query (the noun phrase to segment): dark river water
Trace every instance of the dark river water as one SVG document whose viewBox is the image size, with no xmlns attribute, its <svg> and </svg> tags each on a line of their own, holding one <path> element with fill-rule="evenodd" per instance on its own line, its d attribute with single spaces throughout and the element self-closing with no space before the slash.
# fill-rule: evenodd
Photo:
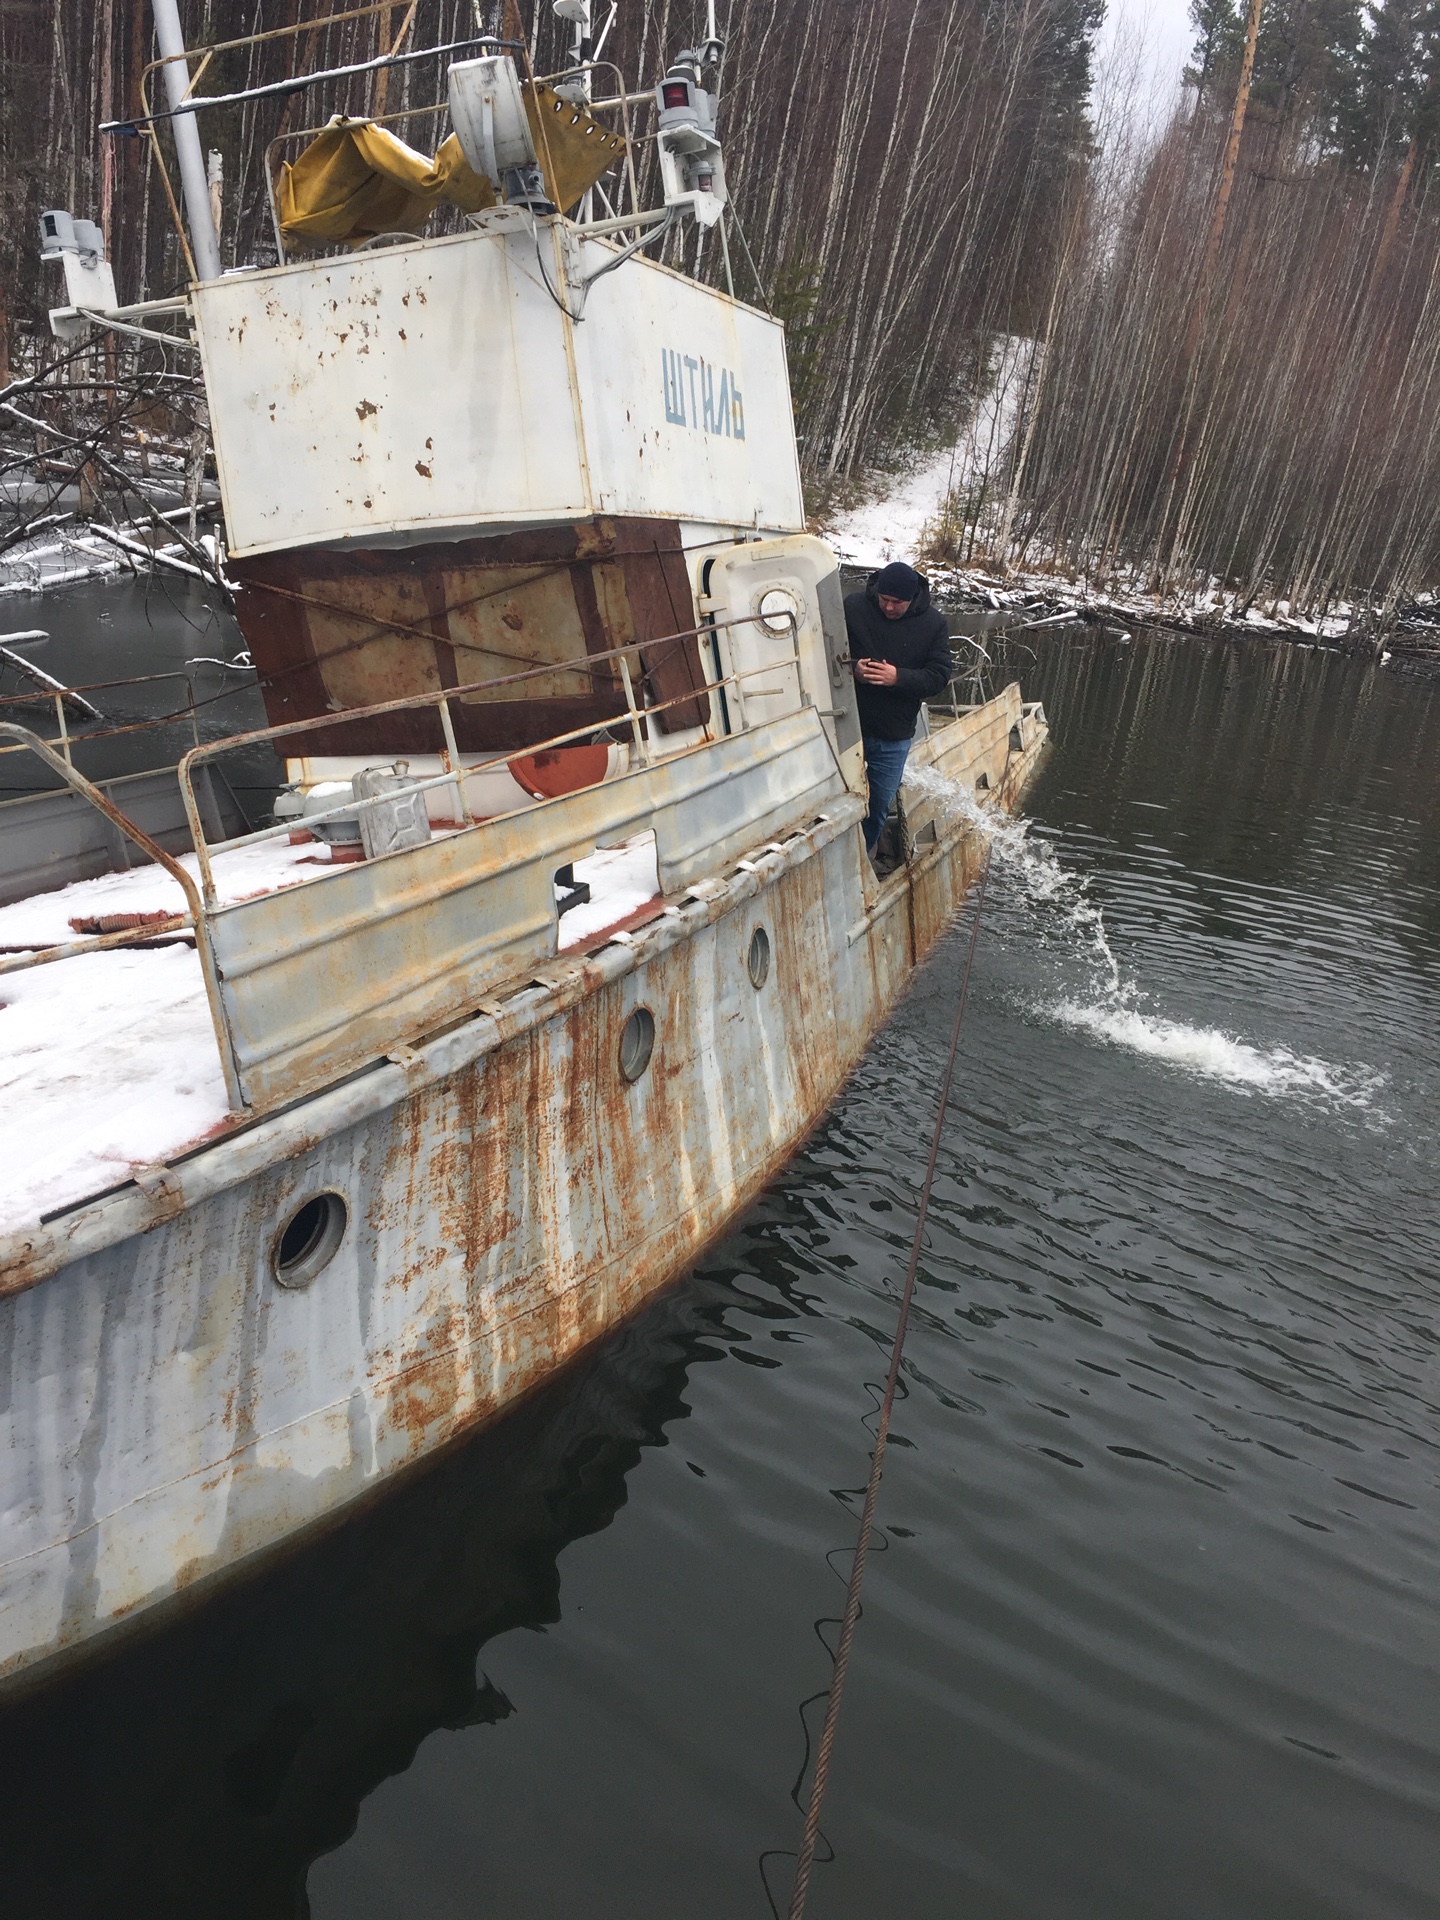
<svg viewBox="0 0 1440 1920">
<path fill-rule="evenodd" d="M 885 1550 L 873 1555 L 837 1745 L 810 1915 L 979 1920 L 1385 1920 L 1440 1911 L 1440 1552 L 1440 1252 L 1436 1168 L 1440 1019 L 1440 690 L 1312 651 L 1138 637 L 1132 646 L 1041 636 L 1026 693 L 1044 698 L 1059 742 L 1022 833 L 999 835 L 880 1507 Z M 868 1451 L 965 942 L 949 937 L 804 1153 L 699 1270 L 521 1413 L 267 1574 L 0 1717 L 0 1910 L 20 1916 L 317 1916 L 321 1920 L 765 1919 L 762 1857 L 782 1911 L 801 1820 L 791 1794 L 819 1718 Z"/>
<path fill-rule="evenodd" d="M 200 583 L 161 573 L 137 581 L 94 580 L 56 593 L 0 596 L 0 645 L 11 632 L 40 631 L 49 635 L 47 642 L 10 649 L 55 679 L 74 687 L 97 688 L 87 696 L 100 715 L 99 723 L 70 722 L 75 735 L 89 742 L 74 751 L 80 771 L 97 781 L 175 763 L 196 739 L 218 738 L 267 724 L 251 675 L 226 669 L 243 650 L 243 639 L 228 612 L 211 603 Z M 244 807 L 259 819 L 283 775 L 278 760 L 264 747 L 228 756 L 223 766 Z M 58 783 L 32 754 L 0 756 L 0 801 Z M 53 706 L 0 709 L 0 718 L 17 721 L 51 739 L 56 731 Z M 15 667 L 0 661 L 0 693 L 9 696 L 36 691 Z"/>
</svg>

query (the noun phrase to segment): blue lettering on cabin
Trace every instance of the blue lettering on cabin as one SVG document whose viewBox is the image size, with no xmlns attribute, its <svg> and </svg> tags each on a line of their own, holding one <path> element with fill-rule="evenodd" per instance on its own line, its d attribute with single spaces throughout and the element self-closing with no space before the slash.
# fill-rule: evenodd
<svg viewBox="0 0 1440 1920">
<path fill-rule="evenodd" d="M 667 421 L 684 426 L 686 420 L 684 408 L 683 393 L 679 378 L 679 356 L 671 353 L 668 349 L 662 349 L 664 381 L 665 412 Z"/>
<path fill-rule="evenodd" d="M 668 422 L 716 436 L 744 440 L 746 436 L 743 402 L 736 378 L 728 369 L 718 368 L 704 359 L 662 348 L 662 373 L 665 416 Z"/>
</svg>

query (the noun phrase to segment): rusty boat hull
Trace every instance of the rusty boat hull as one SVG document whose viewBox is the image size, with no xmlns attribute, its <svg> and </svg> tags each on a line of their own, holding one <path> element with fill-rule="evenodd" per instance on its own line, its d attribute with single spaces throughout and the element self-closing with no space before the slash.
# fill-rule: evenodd
<svg viewBox="0 0 1440 1920">
<path fill-rule="evenodd" d="M 8 1438 L 0 1593 L 0 1687 L 26 1686 L 123 1627 L 196 1595 L 364 1499 L 515 1404 L 676 1279 L 755 1196 L 823 1115 L 975 881 L 987 842 L 972 813 L 912 815 L 904 865 L 878 880 L 862 848 L 859 798 L 845 793 L 815 819 L 743 856 L 637 932 L 567 961 L 430 1040 L 187 1157 L 150 1193 L 132 1186 L 52 1221 L 0 1269 Z M 994 805 L 1016 806 L 1049 744 L 1042 714 L 1011 689 L 936 730 L 915 754 Z M 313 1284 L 296 1291 L 273 1284 L 276 1227 L 310 1194 L 342 1195 L 350 1220 L 341 1248 Z M 654 1055 L 633 1084 L 618 1069 L 619 1036 L 638 1005 L 654 1015 Z M 769 972 L 757 986 L 747 963 L 757 927 L 769 937 Z"/>
</svg>

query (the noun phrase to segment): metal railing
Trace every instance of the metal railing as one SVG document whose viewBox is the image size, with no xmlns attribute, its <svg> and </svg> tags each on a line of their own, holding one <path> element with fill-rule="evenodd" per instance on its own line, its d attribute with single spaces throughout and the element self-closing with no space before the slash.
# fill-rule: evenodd
<svg viewBox="0 0 1440 1920">
<path fill-rule="evenodd" d="M 26 728 L 0 719 L 0 736 L 14 743 L 0 748 L 0 754 L 29 751 L 180 884 L 189 910 L 152 924 L 0 956 L 0 975 L 199 927 L 207 912 L 219 906 L 211 856 L 289 834 L 295 823 L 287 819 L 245 835 L 210 843 L 194 786 L 193 769 L 226 752 L 335 725 L 425 708 L 438 708 L 446 746 L 439 775 L 415 783 L 408 791 L 456 788 L 465 825 L 476 826 L 463 793 L 465 780 L 479 771 L 504 764 L 518 752 L 537 754 L 608 729 L 611 720 L 594 721 L 529 745 L 465 764 L 456 744 L 450 700 L 530 681 L 556 671 L 553 663 L 424 695 L 329 714 L 202 743 L 194 726 L 193 692 L 188 675 L 174 673 L 97 684 L 82 691 L 175 678 L 186 680 L 195 743 L 178 765 L 177 775 L 201 883 L 79 771 L 55 746 Z M 759 625 L 774 639 L 776 616 L 739 616 L 585 657 L 579 667 L 614 660 L 619 669 L 624 705 L 639 765 L 651 765 L 655 753 L 650 723 L 655 716 L 730 686 L 736 690 L 737 731 L 751 730 L 744 716 L 742 681 L 791 669 L 796 675 L 797 706 L 808 705 L 800 659 L 798 621 L 788 612 L 780 616 L 790 643 L 788 655 L 740 672 L 719 675 L 665 701 L 642 706 L 636 702 L 628 657 L 677 641 L 702 638 L 739 625 Z M 366 800 L 351 800 L 303 818 L 307 826 L 383 804 L 392 796 L 382 795 Z M 179 714 L 79 737 L 68 736 L 69 745 L 175 722 Z M 215 987 L 206 968 L 207 993 L 215 1000 Z"/>
<path fill-rule="evenodd" d="M 192 676 L 187 673 L 178 670 L 69 687 L 37 688 L 32 692 L 0 697 L 0 712 L 17 707 L 34 707 L 54 701 L 58 735 L 45 745 L 59 748 L 65 760 L 73 765 L 73 750 L 75 746 L 180 724 L 188 717 L 194 745 L 200 741 Z M 65 702 L 68 698 L 98 691 L 121 689 L 176 680 L 183 682 L 188 696 L 185 706 L 172 712 L 121 725 L 100 727 L 73 735 L 66 724 Z M 0 756 L 27 750 L 27 744 L 0 747 Z"/>
<path fill-rule="evenodd" d="M 150 938 L 197 926 L 203 915 L 202 899 L 193 878 L 175 858 L 124 813 L 108 797 L 47 743 L 25 728 L 0 719 L 0 736 L 12 739 L 17 745 L 0 751 L 28 750 L 36 755 L 62 782 L 91 804 L 125 836 L 141 848 L 179 884 L 186 899 L 188 912 L 144 927 L 144 937 Z M 135 943 L 136 930 L 125 930 L 0 958 L 0 976 L 82 954 Z"/>
<path fill-rule="evenodd" d="M 202 96 L 193 91 L 217 53 L 231 52 L 272 40 L 316 33 L 335 24 L 387 12 L 391 0 L 370 0 L 370 4 L 229 40 L 184 48 L 151 61 L 140 73 L 139 88 L 142 112 L 134 118 L 100 123 L 101 134 L 144 135 L 148 141 L 191 280 L 200 280 L 186 227 L 157 130 L 160 123 L 208 109 L 266 98 L 287 99 L 330 80 L 383 71 L 431 57 L 482 46 L 510 48 L 514 44 L 483 33 L 438 46 L 401 52 L 398 39 L 390 51 L 369 61 L 329 68 L 229 94 Z M 157 112 L 150 102 L 150 79 L 169 65 L 199 58 L 179 104 Z"/>
<path fill-rule="evenodd" d="M 601 70 L 614 74 L 617 92 L 614 98 L 597 103 L 585 102 L 585 111 L 618 108 L 621 113 L 625 177 L 631 208 L 629 215 L 612 211 L 610 219 L 582 224 L 580 232 L 601 235 L 665 217 L 664 207 L 647 216 L 641 212 L 638 182 L 634 165 L 630 106 L 637 100 L 654 101 L 650 92 L 635 97 L 625 92 L 621 70 L 612 63 L 599 61 L 546 76 L 530 76 L 528 57 L 525 61 L 527 76 L 536 88 Z M 287 131 L 276 136 L 266 147 L 263 166 L 273 235 L 279 264 L 286 264 L 287 254 L 276 198 L 274 161 L 278 148 L 317 136 L 332 122 Z M 442 116 L 449 113 L 448 100 L 388 113 L 355 116 L 350 124 L 388 126 L 396 122 Z M 395 239 L 420 237 L 396 233 Z M 333 243 L 347 249 L 348 243 Z M 541 118 L 542 140 L 545 122 Z M 482 216 L 470 215 L 471 222 Z"/>
<path fill-rule="evenodd" d="M 793 670 L 798 709 L 812 704 L 804 688 L 797 617 L 790 613 L 738 616 L 586 657 L 580 666 L 615 661 L 624 695 L 624 712 L 465 765 L 456 745 L 450 701 L 554 674 L 556 663 L 432 693 L 314 717 L 193 745 L 176 771 L 200 874 L 199 885 L 184 865 L 147 834 L 48 742 L 24 727 L 0 719 L 0 737 L 13 741 L 0 752 L 29 751 L 169 874 L 182 889 L 187 910 L 153 923 L 0 956 L 0 975 L 194 929 L 218 1037 L 225 1033 L 216 985 L 200 933 L 208 913 L 220 906 L 211 857 L 289 834 L 297 823 L 289 819 L 225 841 L 208 842 L 194 784 L 194 769 L 224 753 L 349 722 L 432 708 L 438 710 L 446 745 L 441 774 L 411 783 L 409 793 L 449 787 L 458 791 L 465 827 L 478 826 L 465 801 L 464 783 L 472 774 L 505 764 L 518 753 L 535 754 L 590 737 L 622 719 L 628 721 L 639 767 L 652 765 L 656 749 L 650 726 L 656 716 L 727 688 L 734 690 L 732 733 L 754 730 L 745 714 L 742 682 Z M 743 625 L 758 625 L 772 639 L 788 635 L 789 653 L 755 667 L 720 674 L 665 701 L 637 704 L 629 657 L 673 642 L 704 638 Z M 391 802 L 392 794 L 339 802 L 335 807 L 301 817 L 305 827 Z M 120 686 L 189 675 L 166 674 L 101 684 Z M 174 715 L 140 726 L 173 723 Z M 135 730 L 115 727 L 108 735 Z"/>
<path fill-rule="evenodd" d="M 630 227 L 641 217 L 630 108 L 654 102 L 652 90 L 628 91 L 620 67 L 602 59 L 565 67 L 550 75 L 535 76 L 526 44 L 483 33 L 432 46 L 401 51 L 399 43 L 369 60 L 328 67 L 224 94 L 204 96 L 194 91 L 216 55 L 250 48 L 268 41 L 316 34 L 331 26 L 392 11 L 392 0 L 373 0 L 368 4 L 223 41 L 197 44 L 150 61 L 139 77 L 141 112 L 133 118 L 100 123 L 101 134 L 143 135 L 148 139 L 182 251 L 194 279 L 198 279 L 187 230 L 156 128 L 183 115 L 270 98 L 286 101 L 326 82 L 345 79 L 483 47 L 518 54 L 527 83 L 534 88 L 605 72 L 614 76 L 615 94 L 600 101 L 583 103 L 587 113 L 619 109 L 623 129 L 625 182 L 629 191 L 631 214 L 615 221 Z M 196 61 L 180 104 L 158 110 L 151 105 L 150 88 L 153 77 L 174 63 Z M 264 173 L 279 264 L 287 258 L 275 201 L 272 155 L 285 142 L 323 131 L 319 126 L 280 134 L 265 149 Z M 357 123 L 374 124 L 448 113 L 448 101 L 387 114 L 354 116 Z M 541 143 L 550 158 L 541 118 Z M 148 331 L 122 326 L 121 331 Z M 149 335 L 169 342 L 171 336 Z"/>
<path fill-rule="evenodd" d="M 347 724 L 407 712 L 436 710 L 445 743 L 440 774 L 415 781 L 405 790 L 419 793 L 448 787 L 457 791 L 463 826 L 477 825 L 465 796 L 465 781 L 475 774 L 504 765 L 519 754 L 537 754 L 586 739 L 620 721 L 628 724 L 638 766 L 650 766 L 656 754 L 651 725 L 653 717 L 729 687 L 736 691 L 734 733 L 753 730 L 745 714 L 743 681 L 790 670 L 795 673 L 797 706 L 808 705 L 799 650 L 799 625 L 794 613 L 736 616 L 629 646 L 588 655 L 573 663 L 548 662 L 523 671 L 365 707 L 343 709 L 194 746 L 178 767 L 179 784 L 200 869 L 202 897 L 207 909 L 218 905 L 211 857 L 288 834 L 297 823 L 290 818 L 224 842 L 207 843 L 193 784 L 193 769 L 224 753 Z M 456 742 L 450 702 L 553 675 L 559 664 L 584 669 L 609 660 L 617 663 L 625 710 L 521 747 L 514 747 L 465 764 Z M 666 700 L 640 705 L 636 699 L 629 657 L 679 641 L 706 638 L 733 627 L 756 624 L 774 640 L 781 621 L 790 643 L 788 655 L 736 672 L 721 674 Z M 302 816 L 305 828 L 391 802 L 389 794 L 362 800 L 341 800 L 334 807 Z"/>
</svg>

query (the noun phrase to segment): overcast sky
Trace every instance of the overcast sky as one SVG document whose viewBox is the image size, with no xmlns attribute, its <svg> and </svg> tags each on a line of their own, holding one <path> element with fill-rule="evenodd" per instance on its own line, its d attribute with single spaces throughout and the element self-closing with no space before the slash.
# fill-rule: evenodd
<svg viewBox="0 0 1440 1920">
<path fill-rule="evenodd" d="M 1170 104 L 1195 34 L 1189 20 L 1189 0 L 1108 0 L 1107 13 L 1099 38 L 1099 63 L 1102 70 L 1108 58 L 1126 61 L 1138 55 L 1143 71 L 1142 91 L 1154 113 L 1161 116 Z"/>
</svg>

